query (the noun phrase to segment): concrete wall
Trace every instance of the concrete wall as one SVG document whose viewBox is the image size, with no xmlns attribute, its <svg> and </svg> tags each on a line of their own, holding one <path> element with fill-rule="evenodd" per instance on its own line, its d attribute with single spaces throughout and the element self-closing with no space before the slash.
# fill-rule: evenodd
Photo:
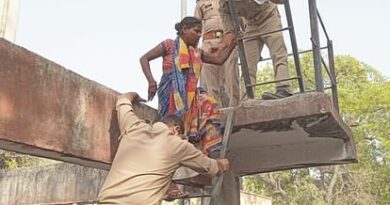
<svg viewBox="0 0 390 205">
<path fill-rule="evenodd" d="M 107 170 L 116 151 L 119 133 L 116 122 L 116 117 L 114 110 L 117 92 L 93 81 L 87 79 L 53 62 L 3 39 L 0 40 L 0 148 L 6 150 L 63 161 Z M 141 118 L 153 121 L 157 116 L 157 111 L 145 105 L 135 105 L 136 113 Z"/>
<path fill-rule="evenodd" d="M 91 201 L 95 200 L 102 184 L 107 174 L 107 171 L 98 169 L 90 168 L 72 164 L 62 163 L 55 164 L 38 167 L 18 169 L 16 170 L 4 170 L 0 171 L 0 205 L 38 204 L 39 203 L 52 204 L 76 201 Z M 248 193 L 241 193 L 241 205 L 271 205 L 272 201 L 270 198 L 262 197 Z M 200 199 L 191 199 L 191 205 L 200 205 Z M 177 205 L 178 200 L 174 202 L 163 202 L 163 205 Z"/>
<path fill-rule="evenodd" d="M 96 198 L 98 192 L 105 178 L 107 171 L 85 167 L 77 165 L 63 163 L 53 164 L 53 165 L 38 167 L 21 169 L 9 171 L 4 170 L 0 171 L 0 205 L 18 205 L 23 204 L 46 203 L 73 201 L 85 201 Z"/>
</svg>

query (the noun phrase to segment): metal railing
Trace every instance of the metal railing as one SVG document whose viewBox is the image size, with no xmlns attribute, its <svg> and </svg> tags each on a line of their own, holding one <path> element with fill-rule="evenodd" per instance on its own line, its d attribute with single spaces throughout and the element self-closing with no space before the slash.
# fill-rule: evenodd
<svg viewBox="0 0 390 205">
<path fill-rule="evenodd" d="M 338 99 L 337 84 L 335 72 L 335 68 L 333 48 L 333 44 L 329 37 L 328 32 L 326 31 L 324 23 L 317 8 L 316 0 L 308 0 L 312 48 L 310 50 L 298 51 L 297 43 L 291 11 L 289 0 L 285 0 L 284 3 L 285 12 L 288 26 L 278 30 L 267 32 L 245 37 L 238 37 L 237 40 L 241 71 L 243 76 L 248 98 L 254 99 L 253 87 L 274 83 L 294 80 L 298 80 L 299 90 L 300 93 L 306 92 L 300 63 L 300 54 L 312 52 L 313 56 L 315 87 L 315 91 L 320 92 L 325 92 L 324 83 L 324 79 L 322 73 L 322 66 L 323 66 L 330 79 L 332 94 L 332 98 L 335 108 L 339 111 Z M 250 80 L 248 67 L 243 40 L 250 40 L 274 33 L 288 31 L 289 33 L 292 51 L 288 56 L 293 56 L 296 74 L 296 76 L 290 78 L 257 83 Z M 232 0 L 228 0 L 229 11 L 232 18 L 234 31 L 236 36 L 240 36 L 238 23 L 234 5 Z M 327 45 L 321 48 L 319 26 L 318 22 L 319 22 L 327 40 Z M 328 67 L 324 59 L 321 55 L 321 50 L 324 50 L 327 49 L 328 57 Z M 271 60 L 271 58 L 261 59 L 260 61 Z"/>
</svg>

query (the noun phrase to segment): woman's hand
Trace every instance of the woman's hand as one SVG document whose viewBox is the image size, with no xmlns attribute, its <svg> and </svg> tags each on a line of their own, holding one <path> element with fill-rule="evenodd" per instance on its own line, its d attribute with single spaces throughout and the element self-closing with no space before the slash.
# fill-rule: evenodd
<svg viewBox="0 0 390 205">
<path fill-rule="evenodd" d="M 149 51 L 140 58 L 140 62 L 142 70 L 146 78 L 149 83 L 148 90 L 148 101 L 151 101 L 154 97 L 157 91 L 157 84 L 153 77 L 150 67 L 150 66 L 149 62 L 155 58 L 163 56 L 164 51 L 162 42 L 156 46 L 156 47 Z"/>
<path fill-rule="evenodd" d="M 151 81 L 150 83 L 149 81 L 148 94 L 148 101 L 152 101 L 157 91 L 157 82 L 155 81 Z"/>
</svg>

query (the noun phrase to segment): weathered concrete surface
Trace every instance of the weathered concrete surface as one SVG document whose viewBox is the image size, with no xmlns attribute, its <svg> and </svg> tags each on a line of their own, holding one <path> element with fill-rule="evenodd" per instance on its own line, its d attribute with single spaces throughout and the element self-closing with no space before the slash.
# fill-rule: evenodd
<svg viewBox="0 0 390 205">
<path fill-rule="evenodd" d="M 232 135 L 228 150 L 228 156 L 230 160 L 233 171 L 240 175 L 245 175 L 285 169 L 344 163 L 352 162 L 356 162 L 356 153 L 351 131 L 347 125 L 343 122 L 338 114 L 333 107 L 330 97 L 322 93 L 305 93 L 284 99 L 269 101 L 254 100 L 245 102 L 242 106 L 235 109 L 235 128 L 242 128 Z"/>
<path fill-rule="evenodd" d="M 0 171 L 0 205 L 41 204 L 51 205 L 56 204 L 71 205 L 75 202 L 83 202 L 77 204 L 89 204 L 88 202 L 96 201 L 97 196 L 101 186 L 107 174 L 107 171 L 99 169 L 85 167 L 77 165 L 64 163 L 59 163 L 46 166 L 38 167 L 25 168 L 14 170 L 4 170 Z M 263 197 L 247 193 L 241 193 L 240 197 L 243 205 L 271 205 L 272 198 Z M 164 202 L 163 205 L 174 205 L 179 203 L 170 203 Z"/>
<path fill-rule="evenodd" d="M 17 46 L 0 38 L 0 148 L 7 150 L 29 154 L 99 168 L 108 169 L 116 148 L 118 132 L 116 118 L 113 114 L 115 99 L 117 92 L 68 70 L 23 48 Z M 146 106 L 137 107 L 137 114 L 153 121 L 156 116 L 156 111 Z"/>
<path fill-rule="evenodd" d="M 84 201 L 95 200 L 102 184 L 106 176 L 107 171 L 99 169 L 90 168 L 71 164 L 61 163 L 39 167 L 21 169 L 9 171 L 4 170 L 0 171 L 0 205 L 13 205 L 26 204 L 49 203 L 72 201 Z"/>
</svg>

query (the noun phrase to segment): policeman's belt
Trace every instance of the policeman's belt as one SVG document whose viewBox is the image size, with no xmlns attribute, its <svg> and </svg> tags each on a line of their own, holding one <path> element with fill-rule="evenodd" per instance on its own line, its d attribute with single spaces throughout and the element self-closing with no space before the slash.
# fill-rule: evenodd
<svg viewBox="0 0 390 205">
<path fill-rule="evenodd" d="M 203 40 L 207 40 L 221 38 L 223 37 L 223 30 L 216 30 L 214 31 L 210 31 L 206 33 L 203 34 Z"/>
</svg>

